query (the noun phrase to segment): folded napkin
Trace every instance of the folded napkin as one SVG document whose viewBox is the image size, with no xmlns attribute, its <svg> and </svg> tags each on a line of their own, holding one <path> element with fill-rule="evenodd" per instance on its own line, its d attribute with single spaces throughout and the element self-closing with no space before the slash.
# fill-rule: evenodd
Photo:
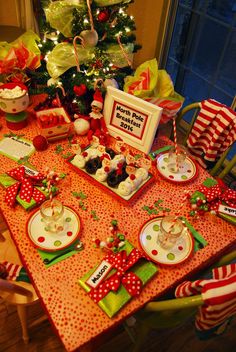
<svg viewBox="0 0 236 352">
<path fill-rule="evenodd" d="M 184 221 L 186 226 L 193 236 L 194 240 L 194 250 L 195 252 L 207 246 L 208 244 L 207 242 L 197 230 L 185 219 L 187 218 L 183 218 Z"/>
<path fill-rule="evenodd" d="M 80 247 L 77 245 L 81 244 L 80 240 L 78 240 L 66 248 L 61 250 L 59 250 L 52 252 L 43 251 L 38 249 L 38 253 L 43 261 L 45 260 L 45 259 L 50 261 L 50 263 L 48 264 L 44 263 L 47 268 L 57 263 L 70 257 L 75 254 L 79 251 L 83 249 L 83 248 L 82 244 L 80 248 L 75 247 L 77 246 Z"/>
</svg>

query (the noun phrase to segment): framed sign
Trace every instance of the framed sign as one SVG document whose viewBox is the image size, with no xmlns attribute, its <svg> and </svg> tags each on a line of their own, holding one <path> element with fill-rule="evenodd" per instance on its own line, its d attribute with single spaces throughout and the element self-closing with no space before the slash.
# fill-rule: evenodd
<svg viewBox="0 0 236 352">
<path fill-rule="evenodd" d="M 126 143 L 147 154 L 150 152 L 163 109 L 134 96 L 112 87 L 108 86 L 104 106 L 103 112 L 107 128 L 110 134 L 115 137 L 119 136 Z"/>
</svg>

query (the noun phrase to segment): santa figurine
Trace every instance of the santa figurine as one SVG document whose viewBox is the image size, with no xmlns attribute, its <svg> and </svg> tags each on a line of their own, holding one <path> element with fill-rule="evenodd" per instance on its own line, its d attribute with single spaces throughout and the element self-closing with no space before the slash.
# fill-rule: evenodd
<svg viewBox="0 0 236 352">
<path fill-rule="evenodd" d="M 91 109 L 93 110 L 89 113 L 90 119 L 90 129 L 88 132 L 87 136 L 89 140 L 90 142 L 91 140 L 94 135 L 99 138 L 101 144 L 106 144 L 107 142 L 108 131 L 106 126 L 104 117 L 102 113 L 101 113 L 103 106 L 103 99 L 100 90 L 96 89 L 93 98 L 94 99 L 91 104 Z"/>
</svg>

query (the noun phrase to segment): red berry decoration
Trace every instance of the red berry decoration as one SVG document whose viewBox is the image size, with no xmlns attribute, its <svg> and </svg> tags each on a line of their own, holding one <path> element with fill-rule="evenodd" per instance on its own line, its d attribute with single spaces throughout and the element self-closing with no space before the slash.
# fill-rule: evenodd
<svg viewBox="0 0 236 352">
<path fill-rule="evenodd" d="M 109 12 L 109 11 L 105 9 L 106 10 L 104 10 L 99 13 L 97 18 L 99 22 L 104 22 L 108 21 L 109 17 L 110 17 Z"/>
<path fill-rule="evenodd" d="M 33 144 L 37 151 L 42 151 L 46 150 L 48 146 L 48 142 L 46 138 L 45 137 L 41 135 L 37 135 L 33 140 Z"/>
<path fill-rule="evenodd" d="M 135 180 L 136 176 L 133 174 L 131 174 L 130 177 L 131 180 Z"/>
</svg>

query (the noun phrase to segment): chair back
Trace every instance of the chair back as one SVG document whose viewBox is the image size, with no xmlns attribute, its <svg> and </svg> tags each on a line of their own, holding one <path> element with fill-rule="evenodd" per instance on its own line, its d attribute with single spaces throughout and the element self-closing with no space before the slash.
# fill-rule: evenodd
<svg viewBox="0 0 236 352">
<path fill-rule="evenodd" d="M 185 135 L 183 139 L 182 145 L 186 146 L 189 135 L 193 127 L 200 110 L 200 102 L 197 102 L 190 104 L 183 108 L 178 114 L 176 120 L 176 126 L 179 127 L 182 120 L 183 120 L 184 115 L 185 116 L 190 113 L 191 119 L 190 123 L 185 125 L 186 130 Z M 212 176 L 216 176 L 218 173 L 218 177 L 222 179 L 232 170 L 236 163 L 236 155 L 234 155 L 232 159 L 226 163 L 224 167 L 223 165 L 227 157 L 235 146 L 236 143 L 233 143 L 220 157 L 214 166 L 209 172 Z M 236 105 L 233 101 L 231 108 L 235 111 L 235 105 Z M 171 138 L 173 141 L 173 128 L 171 134 Z"/>
</svg>

